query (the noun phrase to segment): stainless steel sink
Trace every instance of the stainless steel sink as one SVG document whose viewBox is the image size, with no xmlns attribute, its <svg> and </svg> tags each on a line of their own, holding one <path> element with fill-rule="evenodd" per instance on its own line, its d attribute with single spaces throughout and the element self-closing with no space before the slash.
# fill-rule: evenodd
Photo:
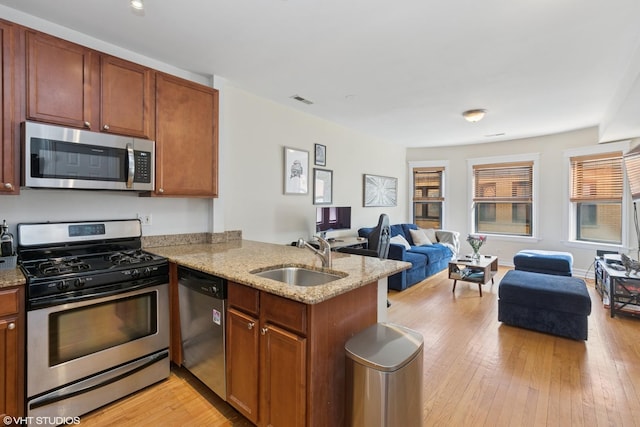
<svg viewBox="0 0 640 427">
<path fill-rule="evenodd" d="M 327 272 L 310 269 L 298 266 L 280 266 L 275 267 L 251 272 L 251 273 L 263 278 L 267 278 L 273 280 L 296 286 L 315 286 L 325 284 L 342 278 L 348 275 L 335 272 Z"/>
</svg>

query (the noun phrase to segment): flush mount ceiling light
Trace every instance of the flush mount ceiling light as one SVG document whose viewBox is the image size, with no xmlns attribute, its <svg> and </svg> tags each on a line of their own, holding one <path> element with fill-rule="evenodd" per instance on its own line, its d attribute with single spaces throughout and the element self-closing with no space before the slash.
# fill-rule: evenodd
<svg viewBox="0 0 640 427">
<path fill-rule="evenodd" d="M 463 112 L 462 115 L 464 119 L 470 122 L 477 122 L 483 119 L 486 113 L 486 109 L 471 109 L 473 110 L 468 110 Z"/>
<path fill-rule="evenodd" d="M 130 3 L 131 7 L 137 10 L 143 10 L 144 8 L 143 0 L 130 0 Z"/>
</svg>

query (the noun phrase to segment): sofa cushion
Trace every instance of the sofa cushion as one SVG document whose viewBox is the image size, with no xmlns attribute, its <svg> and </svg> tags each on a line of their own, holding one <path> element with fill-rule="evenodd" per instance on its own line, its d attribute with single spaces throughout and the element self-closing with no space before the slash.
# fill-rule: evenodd
<svg viewBox="0 0 640 427">
<path fill-rule="evenodd" d="M 429 239 L 432 243 L 436 243 L 440 241 L 437 235 L 437 231 L 435 229 L 431 228 L 427 229 L 422 229 L 425 234 Z"/>
<path fill-rule="evenodd" d="M 432 245 L 434 242 L 431 240 L 429 238 L 422 229 L 417 229 L 419 230 L 409 230 L 413 241 L 418 246 Z"/>
<path fill-rule="evenodd" d="M 567 252 L 539 250 L 520 250 L 514 257 L 513 261 L 516 270 L 564 276 L 572 276 L 572 271 L 573 257 L 571 253 Z"/>
<path fill-rule="evenodd" d="M 416 244 L 412 241 L 410 230 L 417 230 L 418 226 L 414 224 L 398 224 L 401 229 L 402 229 L 402 233 L 412 246 Z"/>
<path fill-rule="evenodd" d="M 407 253 L 418 253 L 423 255 L 427 257 L 427 263 L 436 263 L 446 258 L 451 258 L 452 254 L 451 249 L 446 246 L 442 244 L 437 243 L 432 245 L 426 246 L 411 246 Z"/>
<path fill-rule="evenodd" d="M 406 239 L 405 239 L 403 235 L 399 234 L 392 237 L 391 236 L 390 243 L 393 244 L 398 244 L 403 246 L 408 250 L 412 249 L 409 243 Z"/>
<path fill-rule="evenodd" d="M 411 243 L 412 242 L 408 239 L 411 237 L 406 234 L 401 224 L 392 224 L 390 228 L 391 235 L 392 237 L 394 236 L 401 235 Z"/>
<path fill-rule="evenodd" d="M 409 262 L 413 265 L 411 266 L 420 267 L 424 267 L 427 262 L 424 254 L 417 253 L 413 253 L 409 251 L 405 253 L 405 257 L 404 261 Z"/>
</svg>

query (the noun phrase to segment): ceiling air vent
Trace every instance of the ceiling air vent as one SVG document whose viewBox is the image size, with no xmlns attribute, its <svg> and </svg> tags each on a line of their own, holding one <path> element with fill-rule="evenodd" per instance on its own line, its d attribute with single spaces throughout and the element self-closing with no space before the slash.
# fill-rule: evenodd
<svg viewBox="0 0 640 427">
<path fill-rule="evenodd" d="M 291 98 L 300 102 L 304 103 L 308 105 L 312 105 L 313 103 L 313 102 L 298 95 L 294 95 L 289 98 Z"/>
</svg>

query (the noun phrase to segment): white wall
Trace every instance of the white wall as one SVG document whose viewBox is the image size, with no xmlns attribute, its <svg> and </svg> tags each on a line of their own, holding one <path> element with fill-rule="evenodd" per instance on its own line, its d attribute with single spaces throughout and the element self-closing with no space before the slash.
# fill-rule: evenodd
<svg viewBox="0 0 640 427">
<path fill-rule="evenodd" d="M 312 187 L 307 195 L 284 195 L 284 167 L 283 150 L 285 146 L 309 151 L 311 178 L 314 165 L 314 143 L 326 145 L 326 166 L 321 167 L 333 171 L 333 206 L 352 206 L 352 230 L 348 232 L 332 232 L 329 237 L 355 233 L 359 227 L 376 225 L 380 212 L 389 213 L 392 222 L 405 222 L 408 218 L 407 188 L 405 150 L 354 132 L 338 125 L 255 96 L 228 84 L 224 89 L 221 109 L 226 117 L 223 123 L 226 140 L 224 166 L 226 173 L 220 180 L 225 192 L 220 194 L 224 204 L 225 225 L 227 229 L 243 229 L 243 238 L 278 243 L 287 243 L 302 237 L 308 237 L 314 232 L 315 210 Z M 363 207 L 363 177 L 364 173 L 398 177 L 398 206 L 389 208 Z"/>
<path fill-rule="evenodd" d="M 19 196 L 0 196 L 0 220 L 6 219 L 14 233 L 17 222 L 26 222 L 94 220 L 136 218 L 137 214 L 152 214 L 152 225 L 143 227 L 143 235 L 156 235 L 203 232 L 210 230 L 211 200 L 205 199 L 154 198 L 138 197 L 136 193 L 108 191 L 64 190 L 34 189 L 22 188 Z"/>
<path fill-rule="evenodd" d="M 571 252 L 574 257 L 574 269 L 578 275 L 583 275 L 589 270 L 592 275 L 592 265 L 597 245 L 588 248 L 571 246 L 566 243 L 567 237 L 566 223 L 563 219 L 567 188 L 564 182 L 564 159 L 563 154 L 565 150 L 596 145 L 598 141 L 598 129 L 594 127 L 569 132 L 539 137 L 484 144 L 459 146 L 444 148 L 416 148 L 407 150 L 407 158 L 408 162 L 447 160 L 449 164 L 448 173 L 448 198 L 446 202 L 448 207 L 445 220 L 448 228 L 459 231 L 463 240 L 470 231 L 471 221 L 471 207 L 468 190 L 469 179 L 467 159 L 497 156 L 512 156 L 530 154 L 539 154 L 538 185 L 540 198 L 538 202 L 538 240 L 526 241 L 491 236 L 483 247 L 482 252 L 498 255 L 501 265 L 513 265 L 513 257 L 520 249 L 534 249 L 564 251 Z M 630 247 L 637 244 L 632 224 L 628 224 L 628 240 Z M 472 250 L 464 241 L 461 245 L 463 252 Z M 632 213 L 629 209 L 629 221 L 633 220 Z"/>
</svg>

